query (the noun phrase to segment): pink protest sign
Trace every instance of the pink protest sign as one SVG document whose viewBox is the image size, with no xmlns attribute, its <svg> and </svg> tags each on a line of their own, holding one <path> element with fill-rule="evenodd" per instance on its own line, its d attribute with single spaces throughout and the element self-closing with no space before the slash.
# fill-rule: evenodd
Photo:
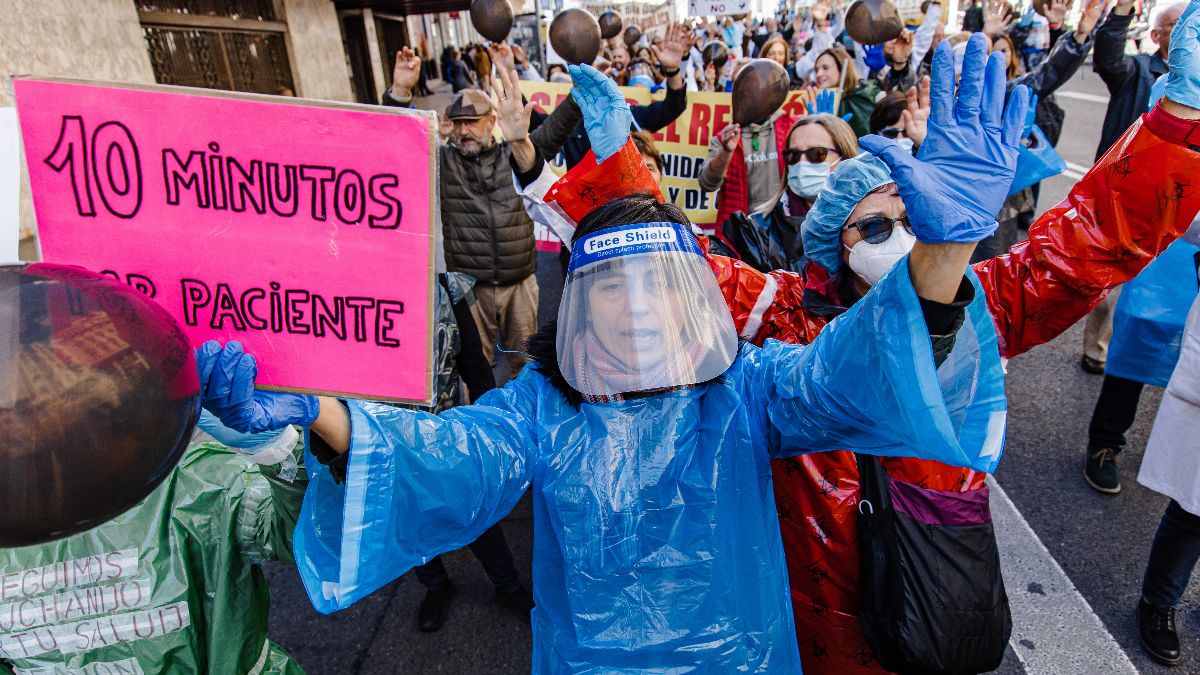
<svg viewBox="0 0 1200 675">
<path fill-rule="evenodd" d="M 103 86 L 71 81 L 16 78 L 14 88 L 44 261 L 77 264 L 132 284 L 156 299 L 178 319 L 195 346 L 209 339 L 241 341 L 259 363 L 259 384 L 273 388 L 422 403 L 432 399 L 432 325 L 436 138 L 432 113 L 170 87 Z"/>
</svg>

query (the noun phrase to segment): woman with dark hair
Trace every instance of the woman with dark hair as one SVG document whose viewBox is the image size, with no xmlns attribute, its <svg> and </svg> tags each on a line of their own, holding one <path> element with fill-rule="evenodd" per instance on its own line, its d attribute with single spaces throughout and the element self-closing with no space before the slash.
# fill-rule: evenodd
<svg viewBox="0 0 1200 675">
<path fill-rule="evenodd" d="M 905 263 L 807 347 L 770 342 L 761 348 L 739 343 L 725 299 L 683 212 L 653 195 L 635 194 L 611 200 L 579 219 L 558 319 L 530 340 L 534 361 L 514 380 L 476 402 L 435 415 L 364 402 L 251 390 L 257 367 L 237 344 L 205 346 L 199 367 L 210 375 L 205 405 L 230 424 L 250 430 L 294 422 L 311 427 L 315 456 L 347 468 L 344 486 L 322 469 L 315 471 L 296 533 L 299 566 L 312 602 L 323 612 L 346 607 L 428 557 L 463 545 L 506 514 L 530 486 L 534 502 L 534 672 L 757 671 L 799 673 L 800 665 L 789 600 L 783 592 L 783 556 L 770 484 L 770 458 L 849 446 L 888 456 L 899 449 L 969 465 L 988 462 L 986 419 L 1004 409 L 999 361 L 966 356 L 935 369 L 930 330 L 942 346 L 962 319 L 963 276 L 973 241 L 990 228 L 991 214 L 932 218 L 927 205 L 947 205 L 963 187 L 932 164 L 911 173 L 925 209 L 911 219 L 921 240 Z M 613 83 L 591 67 L 570 67 L 599 164 L 630 161 L 630 108 Z M 979 130 L 1011 160 L 1016 133 Z M 985 93 L 984 115 L 999 118 L 1001 99 Z M 946 392 L 939 383 L 961 377 L 978 385 Z M 1012 169 L 980 161 L 976 168 L 996 172 L 999 185 Z M 959 162 L 962 181 L 978 174 Z M 641 174 L 645 166 L 635 158 L 627 168 Z M 1009 128 L 1024 111 L 1004 115 Z"/>
</svg>

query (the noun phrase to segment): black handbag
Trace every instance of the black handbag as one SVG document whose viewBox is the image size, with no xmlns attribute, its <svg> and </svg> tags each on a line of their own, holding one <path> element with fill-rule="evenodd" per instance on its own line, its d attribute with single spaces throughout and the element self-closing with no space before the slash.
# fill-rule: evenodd
<svg viewBox="0 0 1200 675">
<path fill-rule="evenodd" d="M 998 550 L 990 515 L 987 486 L 963 493 L 931 490 L 889 477 L 876 457 L 856 454 L 860 476 L 859 531 L 862 595 L 859 621 L 867 642 L 882 667 L 901 674 L 929 674 L 962 675 L 992 671 L 1000 666 L 1012 629 L 1011 614 L 1001 572 Z"/>
</svg>

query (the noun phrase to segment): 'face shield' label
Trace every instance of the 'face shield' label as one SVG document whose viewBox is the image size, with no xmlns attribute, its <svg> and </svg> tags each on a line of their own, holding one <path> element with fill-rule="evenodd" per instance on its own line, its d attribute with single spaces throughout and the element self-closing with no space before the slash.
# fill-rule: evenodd
<svg viewBox="0 0 1200 675">
<path fill-rule="evenodd" d="M 685 252 L 703 256 L 695 237 L 686 225 L 668 222 L 638 223 L 603 230 L 587 235 L 573 246 L 568 273 L 587 265 L 623 256 L 655 252 Z"/>
</svg>

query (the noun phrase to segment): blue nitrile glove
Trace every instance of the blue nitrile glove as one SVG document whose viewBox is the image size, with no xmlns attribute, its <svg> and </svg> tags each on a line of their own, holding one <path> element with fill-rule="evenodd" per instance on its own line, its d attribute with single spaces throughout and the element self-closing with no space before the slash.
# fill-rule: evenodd
<svg viewBox="0 0 1200 675">
<path fill-rule="evenodd" d="M 571 93 L 581 111 L 585 128 L 598 163 L 617 153 L 628 141 L 633 118 L 628 104 L 620 92 L 615 82 L 588 65 L 570 65 L 568 69 L 574 83 Z"/>
<path fill-rule="evenodd" d="M 1179 19 L 1171 33 L 1168 60 L 1169 71 L 1165 89 L 1165 96 L 1172 101 L 1193 108 L 1200 109 L 1200 0 L 1191 0 Z"/>
<path fill-rule="evenodd" d="M 196 359 L 200 377 L 202 405 L 228 427 L 242 433 L 255 433 L 283 428 L 291 423 L 308 427 L 318 417 L 319 403 L 316 396 L 256 390 L 254 386 L 257 372 L 255 356 L 245 353 L 239 341 L 231 341 L 223 348 L 216 341 L 207 341 L 197 352 Z"/>
<path fill-rule="evenodd" d="M 835 114 L 835 100 L 836 96 L 834 90 L 830 89 L 822 89 L 817 94 L 814 102 L 810 102 L 807 106 L 809 114 Z"/>
<path fill-rule="evenodd" d="M 981 241 L 997 229 L 995 215 L 1000 211 L 1013 180 L 1030 91 L 1021 85 L 1012 94 L 1006 109 L 1004 102 L 1006 81 L 1003 56 L 997 53 L 988 59 L 986 37 L 976 33 L 969 42 L 956 98 L 955 94 L 953 52 L 949 43 L 943 40 L 934 54 L 928 134 L 915 158 L 893 141 L 873 134 L 860 139 L 860 147 L 879 156 L 888 165 L 905 205 L 916 238 L 928 243 Z"/>
</svg>

